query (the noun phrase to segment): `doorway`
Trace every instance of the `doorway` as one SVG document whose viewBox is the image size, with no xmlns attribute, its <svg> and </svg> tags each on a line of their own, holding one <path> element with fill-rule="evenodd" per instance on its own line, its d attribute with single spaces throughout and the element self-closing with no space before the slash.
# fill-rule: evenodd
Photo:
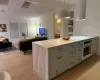
<svg viewBox="0 0 100 80">
<path fill-rule="evenodd" d="M 60 38 L 60 32 L 61 20 L 58 15 L 59 14 L 55 14 L 54 17 L 54 37 L 55 39 Z"/>
</svg>

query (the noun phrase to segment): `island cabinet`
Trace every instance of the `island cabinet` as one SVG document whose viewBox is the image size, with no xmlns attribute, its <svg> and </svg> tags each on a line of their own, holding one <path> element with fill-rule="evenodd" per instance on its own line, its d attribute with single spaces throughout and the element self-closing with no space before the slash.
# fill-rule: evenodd
<svg viewBox="0 0 100 80">
<path fill-rule="evenodd" d="M 81 62 L 82 61 L 83 47 L 83 43 L 81 42 L 77 43 L 76 43 L 65 45 L 63 45 L 59 47 L 53 47 L 48 49 L 49 55 L 49 73 L 50 77 L 49 75 L 50 79 L 51 79 L 60 74 L 72 67 Z"/>
<path fill-rule="evenodd" d="M 74 36 L 70 38 L 70 40 L 57 39 L 51 40 L 41 41 L 37 42 L 33 42 L 33 48 L 32 46 L 33 54 L 33 65 L 34 71 L 36 71 L 41 78 L 41 80 L 50 80 L 62 73 L 78 64 L 87 58 L 97 53 L 98 43 L 99 38 L 97 37 L 74 37 Z"/>
</svg>

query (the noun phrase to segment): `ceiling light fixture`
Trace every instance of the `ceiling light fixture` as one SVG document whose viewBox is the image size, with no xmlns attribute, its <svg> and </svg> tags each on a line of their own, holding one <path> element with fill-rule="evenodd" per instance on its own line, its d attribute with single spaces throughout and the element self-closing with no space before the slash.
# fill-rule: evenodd
<svg viewBox="0 0 100 80">
<path fill-rule="evenodd" d="M 40 4 L 42 3 L 31 1 L 26 1 L 34 4 Z"/>
<path fill-rule="evenodd" d="M 67 7 L 65 6 L 64 7 L 64 9 L 62 11 L 61 9 L 60 16 L 65 18 L 68 19 L 70 18 L 70 14 L 68 10 L 67 11 L 65 7 Z M 66 1 L 64 0 L 64 4 L 65 5 L 66 5 Z"/>
<path fill-rule="evenodd" d="M 66 17 L 64 18 L 69 19 L 71 17 Z"/>
<path fill-rule="evenodd" d="M 61 23 L 61 19 L 57 19 L 57 23 Z"/>
<path fill-rule="evenodd" d="M 55 16 L 55 19 L 58 19 L 59 18 L 57 13 Z"/>
</svg>

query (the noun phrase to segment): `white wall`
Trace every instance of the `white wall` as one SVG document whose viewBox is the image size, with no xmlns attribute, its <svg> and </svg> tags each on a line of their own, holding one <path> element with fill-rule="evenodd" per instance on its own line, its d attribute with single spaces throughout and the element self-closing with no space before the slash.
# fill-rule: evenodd
<svg viewBox="0 0 100 80">
<path fill-rule="evenodd" d="M 74 33 L 74 35 L 81 35 L 94 36 L 99 36 L 100 38 L 100 8 L 99 10 L 100 4 L 100 0 L 87 0 L 87 4 L 86 15 L 86 19 L 87 20 L 83 21 L 76 22 Z M 99 50 L 99 55 L 100 53 L 100 48 Z"/>
<path fill-rule="evenodd" d="M 6 24 L 7 30 L 7 32 L 0 32 L 0 36 L 2 36 L 6 37 L 10 39 L 10 34 L 9 23 L 11 22 L 12 23 L 13 22 L 18 23 L 25 22 L 26 24 L 26 20 L 24 19 L 15 19 L 11 18 L 13 19 L 9 18 L 11 19 L 5 18 L 1 19 L 0 20 L 0 24 Z"/>
<path fill-rule="evenodd" d="M 41 24 L 42 26 L 40 27 L 44 27 L 47 31 L 47 36 L 49 39 L 53 39 L 54 37 L 54 20 L 53 15 L 54 17 L 53 13 L 46 13 L 48 14 L 44 14 L 44 15 L 40 17 Z"/>
<path fill-rule="evenodd" d="M 28 28 L 28 37 L 32 38 L 36 36 L 38 32 L 38 28 L 40 24 L 40 18 L 29 18 L 28 20 L 27 18 Z"/>
<path fill-rule="evenodd" d="M 81 35 L 94 36 L 100 36 L 100 9 L 98 9 L 100 6 L 100 0 L 87 0 L 87 5 L 86 16 L 86 20 L 84 21 L 80 21 L 76 22 L 75 29 L 75 33 L 74 31 L 75 35 Z"/>
<path fill-rule="evenodd" d="M 13 38 L 13 40 L 10 36 L 10 32 L 9 25 L 10 27 L 9 23 L 11 22 L 12 23 L 13 22 L 14 24 L 14 22 L 19 24 L 20 23 L 27 23 L 28 27 L 28 37 L 31 38 L 35 37 L 37 33 L 37 30 L 36 29 L 39 24 L 40 20 L 39 18 L 33 18 L 21 19 L 13 18 L 7 19 L 9 18 L 2 18 L 4 19 L 0 19 L 0 24 L 6 24 L 7 28 L 7 32 L 0 32 L 0 36 L 2 36 L 8 38 L 13 42 L 13 41 L 16 42 L 20 40 L 22 38 L 15 38 L 17 39 Z M 19 33 L 19 32 L 18 31 L 18 33 Z"/>
<path fill-rule="evenodd" d="M 0 24 L 6 24 L 7 30 L 7 32 L 0 32 L 0 36 L 4 36 L 5 37 L 10 38 L 10 35 L 9 24 L 7 20 L 0 20 Z"/>
</svg>

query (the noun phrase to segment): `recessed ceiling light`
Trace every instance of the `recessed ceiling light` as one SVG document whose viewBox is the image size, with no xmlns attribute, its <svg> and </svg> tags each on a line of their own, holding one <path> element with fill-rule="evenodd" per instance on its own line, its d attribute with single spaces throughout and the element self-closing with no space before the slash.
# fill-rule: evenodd
<svg viewBox="0 0 100 80">
<path fill-rule="evenodd" d="M 65 19 L 69 19 L 71 17 L 65 17 Z"/>
</svg>

